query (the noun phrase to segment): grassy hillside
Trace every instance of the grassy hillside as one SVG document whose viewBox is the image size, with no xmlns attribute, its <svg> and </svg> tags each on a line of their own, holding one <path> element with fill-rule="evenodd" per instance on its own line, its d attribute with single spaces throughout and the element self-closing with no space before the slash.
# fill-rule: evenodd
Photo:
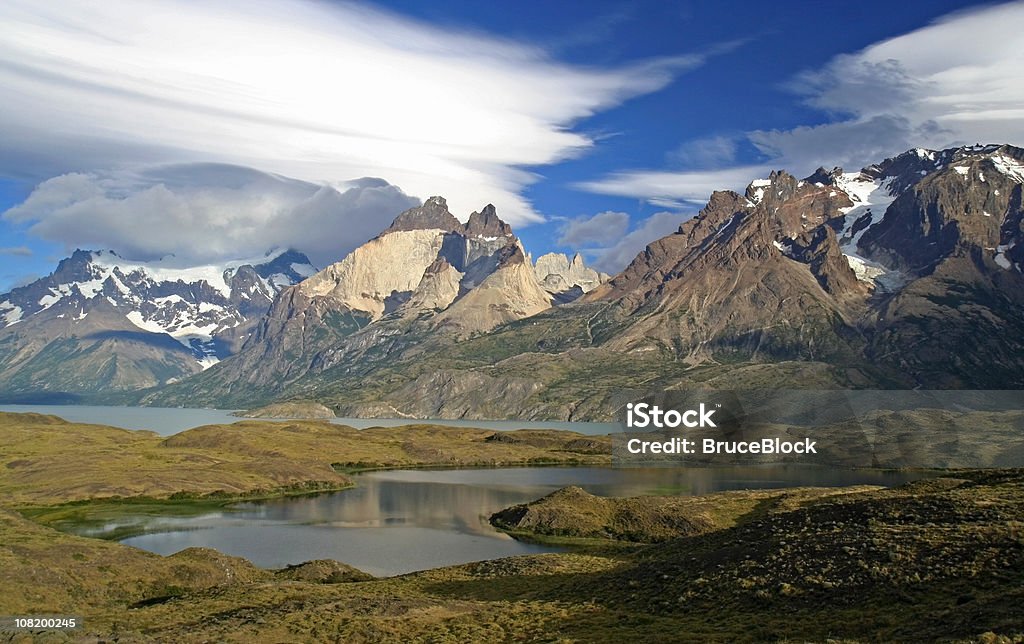
<svg viewBox="0 0 1024 644">
<path fill-rule="evenodd" d="M 0 421 L 0 614 L 78 613 L 86 627 L 67 636 L 78 641 L 299 641 L 393 642 L 538 641 L 913 641 L 1014 642 L 1024 636 L 1024 470 L 960 471 L 893 489 L 868 488 L 740 491 L 691 498 L 600 499 L 577 490 L 564 491 L 513 512 L 520 533 L 557 535 L 575 551 L 481 562 L 376 580 L 340 563 L 319 561 L 279 571 L 260 570 L 243 560 L 196 548 L 164 558 L 119 544 L 65 534 L 25 518 L 14 506 L 49 504 L 51 513 L 92 507 L 91 495 L 144 494 L 163 499 L 228 490 L 269 490 L 286 482 L 319 481 L 335 461 L 353 466 L 508 461 L 536 458 L 602 461 L 602 440 L 559 432 L 513 432 L 496 441 L 494 432 L 432 427 L 356 430 L 317 422 L 281 423 L 252 422 L 198 428 L 165 440 L 153 434 L 66 423 L 52 417 L 7 414 Z M 49 633 L 36 641 L 64 641 L 64 635 Z M 41 475 L 48 466 L 58 468 L 50 478 Z"/>
<path fill-rule="evenodd" d="M 221 498 L 344 488 L 352 481 L 339 470 L 407 466 L 504 465 L 522 463 L 610 463 L 610 439 L 569 432 L 530 430 L 507 432 L 426 425 L 358 430 L 347 426 L 312 420 L 286 422 L 242 421 L 231 424 L 203 426 L 165 438 L 151 432 L 69 423 L 52 415 L 0 413 L 0 489 L 6 506 L 48 505 L 85 500 L 141 497 L 156 499 L 211 496 Z"/>
<path fill-rule="evenodd" d="M 880 489 L 873 486 L 854 486 L 843 488 L 810 488 L 751 490 L 724 492 L 703 496 L 650 496 L 621 499 L 595 496 L 576 486 L 569 486 L 531 503 L 514 506 L 494 514 L 490 519 L 493 525 L 519 537 L 541 539 L 557 537 L 563 542 L 571 543 L 575 539 L 600 539 L 641 543 L 654 543 L 719 531 L 773 513 L 789 511 L 831 496 L 851 494 Z"/>
<path fill-rule="evenodd" d="M 54 532 L 8 512 L 0 513 L 0 610 L 6 613 L 71 611 L 85 615 L 86 627 L 80 637 L 140 641 L 432 641 L 606 641 L 622 638 L 645 641 L 913 641 L 1012 642 L 1024 637 L 1024 618 L 1018 609 L 1024 598 L 1024 474 L 1019 472 L 967 473 L 895 489 L 808 497 L 789 510 L 784 504 L 724 528 L 648 546 L 608 548 L 480 562 L 388 579 L 368 579 L 346 567 L 317 562 L 301 570 L 259 571 L 242 561 L 199 549 L 164 558 L 119 545 Z"/>
<path fill-rule="evenodd" d="M 189 439 L 165 440 L 153 432 L 125 430 L 106 426 L 73 424 L 53 416 L 0 413 L 0 488 L 7 506 L 52 504 L 89 499 L 138 497 L 163 498 L 181 496 L 265 494 L 292 489 L 342 488 L 351 485 L 350 479 L 334 470 L 322 455 L 309 448 L 309 442 L 296 444 L 280 440 L 274 446 L 266 435 L 233 441 L 229 438 L 244 431 L 226 426 L 197 429 L 198 436 L 222 436 L 220 448 L 197 449 L 187 444 Z M 328 428 L 310 427 L 307 436 L 311 439 Z"/>
<path fill-rule="evenodd" d="M 200 427 L 166 438 L 150 432 L 71 423 L 50 415 L 0 413 L 0 507 L 17 508 L 23 515 L 50 526 L 66 529 L 90 528 L 131 516 L 192 515 L 236 500 L 339 490 L 353 485 L 345 472 L 388 467 L 457 466 L 495 466 L 517 464 L 609 464 L 609 439 L 568 432 L 529 430 L 506 432 L 425 425 L 361 430 L 322 421 L 263 422 L 249 421 Z M 119 537 L 137 533 L 139 526 L 127 524 L 107 534 Z"/>
</svg>

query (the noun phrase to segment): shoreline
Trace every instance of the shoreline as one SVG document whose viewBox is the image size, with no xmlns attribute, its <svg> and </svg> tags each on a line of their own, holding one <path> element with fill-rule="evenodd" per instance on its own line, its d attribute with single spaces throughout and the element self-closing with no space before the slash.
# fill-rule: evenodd
<svg viewBox="0 0 1024 644">
<path fill-rule="evenodd" d="M 160 498 L 142 496 L 134 497 L 81 499 L 53 504 L 7 507 L 35 523 L 67 534 L 119 544 L 125 539 L 148 534 L 157 534 L 168 530 L 133 529 L 129 526 L 95 535 L 74 529 L 112 521 L 122 517 L 190 517 L 214 509 L 224 511 L 242 503 L 321 496 L 358 488 L 358 475 L 367 473 L 412 470 L 456 471 L 473 470 L 548 468 L 583 469 L 617 469 L 611 464 L 545 461 L 494 464 L 482 463 L 461 465 L 427 464 L 371 467 L 358 469 L 337 469 L 341 474 L 357 476 L 350 484 L 312 489 L 284 489 L 279 492 L 229 495 L 213 494 L 198 495 L 179 493 Z M 625 551 L 648 545 L 642 542 L 625 542 L 618 539 L 549 534 L 514 529 L 488 520 L 487 524 L 495 531 L 521 542 L 563 548 L 578 552 Z M 776 492 L 783 494 L 813 489 L 841 490 L 866 486 L 862 484 L 828 486 L 801 485 L 773 487 L 742 488 L 699 494 L 647 494 L 624 497 L 601 497 L 628 501 L 635 499 L 670 497 L 681 499 Z M 850 470 L 884 473 L 916 471 L 929 478 L 953 474 L 958 470 L 871 468 L 850 468 Z M 793 467 L 815 469 L 823 466 L 803 464 L 786 464 Z M 701 465 L 698 469 L 718 469 L 738 466 Z M 773 468 L 780 464 L 757 464 L 749 467 Z M 424 568 L 417 572 L 439 570 L 450 566 Z M 870 487 L 888 489 L 895 486 L 875 485 Z M 92 516 L 74 517 L 78 513 L 92 513 Z M 276 568 L 260 568 L 271 572 Z M 481 562 L 498 560 L 486 559 Z"/>
<path fill-rule="evenodd" d="M 70 534 L 83 534 L 79 529 L 129 516 L 152 517 L 194 516 L 208 509 L 224 509 L 241 503 L 316 496 L 338 492 L 357 487 L 359 482 L 351 477 L 366 473 L 405 470 L 482 470 L 512 468 L 590 468 L 632 470 L 637 469 L 673 469 L 669 468 L 653 468 L 615 467 L 610 454 L 589 453 L 585 456 L 555 458 L 538 456 L 527 459 L 500 460 L 492 458 L 452 462 L 385 462 L 364 460 L 330 463 L 330 470 L 341 477 L 342 481 L 312 480 L 272 488 L 260 487 L 238 492 L 177 490 L 158 495 L 144 494 L 125 496 L 117 495 L 58 500 L 48 503 L 2 503 L 35 523 Z M 717 464 L 700 463 L 686 468 L 704 470 L 744 467 L 771 469 L 780 467 L 813 470 L 833 469 L 829 466 L 812 463 L 781 463 Z M 888 473 L 918 472 L 923 477 L 947 475 L 956 471 L 922 468 L 847 467 L 849 471 Z M 498 431 L 479 428 L 420 425 L 421 429 L 439 436 L 449 432 L 460 434 L 491 435 Z M 88 537 L 115 542 L 131 537 L 160 531 L 126 528 Z M 259 421 L 241 419 L 235 422 L 271 431 L 287 429 L 303 421 Z M 582 435 L 570 430 L 552 429 L 548 430 L 525 430 L 530 435 L 541 434 L 548 443 L 552 436 L 579 439 Z M 150 431 L 90 426 L 144 438 L 152 436 Z M 497 530 L 520 540 L 537 543 L 545 539 L 537 535 L 514 534 L 496 526 Z M 195 431 L 210 427 L 195 428 L 161 441 L 162 445 Z M 76 427 L 80 425 L 52 415 L 61 422 L 56 427 Z M 414 431 L 401 428 L 384 428 L 384 432 Z M 776 489 L 793 489 L 807 484 L 782 486 Z M 233 424 L 215 427 L 231 432 Z M 316 426 L 324 421 L 310 421 Z M 355 430 L 360 437 L 364 430 Z"/>
</svg>

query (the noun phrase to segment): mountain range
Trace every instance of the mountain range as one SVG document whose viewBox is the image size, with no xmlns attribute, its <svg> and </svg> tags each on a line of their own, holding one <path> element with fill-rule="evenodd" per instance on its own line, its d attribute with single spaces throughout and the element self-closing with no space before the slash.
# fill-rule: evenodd
<svg viewBox="0 0 1024 644">
<path fill-rule="evenodd" d="M 317 272 L 304 255 L 295 251 L 277 251 L 260 258 L 207 266 L 180 268 L 168 261 L 130 262 L 109 251 L 94 252 L 79 250 L 61 262 L 52 274 L 0 296 L 0 391 L 35 394 L 47 400 L 51 395 L 93 393 L 163 385 L 202 371 L 235 351 L 257 320 L 264 315 L 280 290 Z"/>
<path fill-rule="evenodd" d="M 1024 150 L 1008 145 L 978 145 L 937 151 L 916 149 L 856 171 L 822 168 L 801 180 L 781 170 L 751 182 L 744 193 L 719 191 L 674 233 L 652 242 L 620 273 L 609 278 L 586 267 L 579 256 L 547 255 L 534 261 L 491 205 L 459 222 L 439 196 L 398 215 L 390 227 L 340 261 L 314 273 L 294 254 L 283 272 L 280 258 L 178 279 L 157 271 L 108 270 L 111 255 L 77 252 L 50 277 L 0 297 L 0 388 L 9 394 L 109 392 L 104 400 L 144 404 L 248 407 L 279 400 L 316 400 L 344 415 L 461 418 L 607 419 L 626 401 L 648 392 L 676 388 L 969 388 L 1014 389 L 1024 387 L 1024 209 Z M 95 380 L 99 356 L 113 353 L 146 377 Z M 178 346 L 155 362 L 154 337 L 129 357 L 127 333 L 156 335 Z M 58 374 L 40 356 L 67 364 Z M 65 330 L 92 318 L 82 333 Z M 173 313 L 180 304 L 193 314 Z"/>
</svg>

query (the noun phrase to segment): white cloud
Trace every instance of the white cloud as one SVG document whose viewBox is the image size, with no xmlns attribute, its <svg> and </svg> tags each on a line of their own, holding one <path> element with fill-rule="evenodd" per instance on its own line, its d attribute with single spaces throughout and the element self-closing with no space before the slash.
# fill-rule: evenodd
<svg viewBox="0 0 1024 644">
<path fill-rule="evenodd" d="M 63 244 L 66 248 L 113 249 L 128 259 L 151 260 L 173 254 L 183 265 L 258 255 L 274 247 L 292 247 L 307 253 L 315 264 L 322 267 L 336 260 L 386 227 L 398 212 L 421 203 L 381 179 L 361 179 L 340 190 L 231 165 L 193 164 L 151 168 L 136 173 L 102 174 L 68 173 L 40 183 L 25 202 L 3 213 L 4 220 L 28 226 L 31 234 Z"/>
<path fill-rule="evenodd" d="M 33 255 L 33 251 L 26 246 L 18 246 L 16 247 L 0 247 L 0 255 L 29 257 Z"/>
<path fill-rule="evenodd" d="M 561 225 L 558 245 L 577 247 L 591 245 L 607 245 L 621 238 L 628 230 L 630 219 L 628 213 L 608 211 L 591 216 L 582 216 L 571 219 Z"/>
<path fill-rule="evenodd" d="M 833 121 L 820 125 L 749 132 L 746 138 L 771 160 L 755 167 L 679 172 L 640 170 L 621 172 L 579 186 L 598 193 L 644 198 L 659 201 L 705 199 L 713 189 L 739 189 L 771 168 L 784 168 L 799 176 L 809 174 L 820 165 L 857 169 L 915 147 L 940 148 L 978 142 L 1024 144 L 1024 12 L 1024 2 L 1015 2 L 953 13 L 921 29 L 870 46 L 860 52 L 838 56 L 819 69 L 798 75 L 788 86 L 809 104 L 828 113 Z M 706 165 L 716 167 L 713 159 Z"/>
<path fill-rule="evenodd" d="M 1024 10 L 1024 1 L 953 13 L 921 29 L 873 45 L 855 54 L 838 56 L 820 71 L 805 72 L 791 84 L 811 105 L 841 117 L 835 123 L 786 131 L 755 132 L 749 137 L 761 150 L 804 171 L 821 162 L 824 146 L 834 149 L 832 163 L 856 168 L 914 147 L 941 148 L 959 144 L 988 143 L 1024 143 Z"/>
<path fill-rule="evenodd" d="M 617 243 L 610 247 L 587 252 L 593 258 L 590 264 L 597 269 L 610 274 L 616 274 L 624 268 L 651 242 L 676 231 L 682 222 L 691 217 L 692 214 L 665 212 L 658 212 L 645 219 L 632 231 L 620 238 Z"/>
<path fill-rule="evenodd" d="M 763 152 L 773 157 L 772 167 L 785 169 L 798 176 L 805 176 L 818 167 L 830 168 L 839 166 L 850 169 L 859 169 L 915 147 L 946 147 L 954 142 L 948 140 L 949 132 L 940 132 L 934 122 L 915 124 L 901 115 L 876 115 L 862 120 L 852 120 L 816 126 L 803 126 L 788 130 L 755 131 L 749 134 L 750 141 Z"/>
<path fill-rule="evenodd" d="M 209 161 L 249 166 L 317 183 L 380 175 L 414 195 L 444 194 L 458 217 L 492 201 L 509 222 L 520 225 L 542 219 L 520 192 L 535 176 L 519 168 L 552 163 L 582 153 L 593 140 L 571 129 L 578 121 L 636 95 L 663 88 L 678 71 L 701 64 L 699 55 L 647 61 L 614 69 L 581 68 L 559 63 L 537 48 L 488 35 L 436 28 L 357 4 L 283 0 L 269 2 L 157 0 L 54 1 L 8 0 L 0 5 L 0 84 L 4 89 L 4 108 L 0 117 L 0 173 L 44 179 L 59 174 L 146 164 Z M 146 198 L 169 208 L 168 197 L 154 191 Z"/>
<path fill-rule="evenodd" d="M 752 179 L 767 174 L 770 170 L 770 166 L 743 166 L 726 169 L 694 172 L 680 172 L 641 170 L 620 172 L 609 175 L 601 179 L 577 184 L 580 189 L 600 194 L 626 196 L 643 198 L 656 205 L 670 205 L 682 202 L 703 204 L 714 190 L 744 186 Z"/>
</svg>

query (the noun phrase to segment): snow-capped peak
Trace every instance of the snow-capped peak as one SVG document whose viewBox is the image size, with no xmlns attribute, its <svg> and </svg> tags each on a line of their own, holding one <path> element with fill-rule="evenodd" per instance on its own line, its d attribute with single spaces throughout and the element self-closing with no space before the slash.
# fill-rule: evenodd
<svg viewBox="0 0 1024 644">
<path fill-rule="evenodd" d="M 317 272 L 303 254 L 290 250 L 277 250 L 260 257 L 196 266 L 181 266 L 174 257 L 148 262 L 128 260 L 111 251 L 79 251 L 60 263 L 56 271 L 49 276 L 0 296 L 0 330 L 33 318 L 44 320 L 60 320 L 60 324 L 87 324 L 90 311 L 101 309 L 107 314 L 119 315 L 142 331 L 168 335 L 192 351 L 197 360 L 205 369 L 226 355 L 227 343 L 218 341 L 217 336 L 265 312 L 279 291 Z"/>
</svg>

